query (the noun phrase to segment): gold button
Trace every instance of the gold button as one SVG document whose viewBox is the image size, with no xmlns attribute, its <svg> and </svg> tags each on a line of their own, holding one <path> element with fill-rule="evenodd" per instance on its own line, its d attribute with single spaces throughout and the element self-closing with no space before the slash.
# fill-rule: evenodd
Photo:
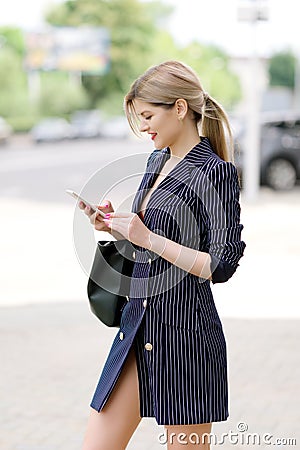
<svg viewBox="0 0 300 450">
<path fill-rule="evenodd" d="M 143 301 L 143 305 L 145 309 L 147 305 L 147 300 L 146 299 Z"/>
<path fill-rule="evenodd" d="M 119 334 L 120 341 L 121 340 L 125 339 L 124 338 L 124 333 L 121 331 Z"/>
<path fill-rule="evenodd" d="M 151 343 L 147 343 L 145 344 L 145 348 L 147 351 L 151 351 L 153 347 Z"/>
<path fill-rule="evenodd" d="M 133 259 L 136 259 L 136 253 L 134 250 L 132 254 Z"/>
<path fill-rule="evenodd" d="M 129 303 L 129 296 L 126 295 L 126 299 Z"/>
<path fill-rule="evenodd" d="M 148 260 L 149 265 L 151 265 L 152 259 L 150 257 Z"/>
</svg>

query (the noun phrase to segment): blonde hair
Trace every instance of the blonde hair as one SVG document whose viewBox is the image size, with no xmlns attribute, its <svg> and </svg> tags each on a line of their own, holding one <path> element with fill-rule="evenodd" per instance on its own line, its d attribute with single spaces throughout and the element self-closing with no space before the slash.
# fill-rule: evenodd
<svg viewBox="0 0 300 450">
<path fill-rule="evenodd" d="M 136 99 L 169 109 L 173 107 L 177 99 L 181 98 L 186 100 L 189 110 L 193 112 L 193 116 L 201 131 L 201 134 L 209 139 L 214 150 L 220 158 L 226 161 L 233 161 L 233 140 L 230 126 L 227 115 L 221 105 L 207 93 L 203 89 L 200 81 L 193 69 L 179 61 L 168 61 L 150 68 L 133 83 L 124 101 L 124 108 L 130 126 L 136 135 L 140 135 L 138 124 L 138 118 L 133 101 Z"/>
</svg>

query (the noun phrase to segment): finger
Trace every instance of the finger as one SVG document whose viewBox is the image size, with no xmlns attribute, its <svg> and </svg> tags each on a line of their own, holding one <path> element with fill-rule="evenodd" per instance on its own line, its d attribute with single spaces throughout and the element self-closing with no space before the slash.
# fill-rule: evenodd
<svg viewBox="0 0 300 450">
<path fill-rule="evenodd" d="M 103 211 L 101 211 L 98 207 L 95 212 L 97 220 L 101 220 L 99 219 L 103 220 Z"/>
<path fill-rule="evenodd" d="M 95 225 L 97 223 L 103 223 L 103 220 L 100 214 L 97 213 L 97 211 L 95 212 L 90 214 L 90 216 L 89 216 L 91 224 Z"/>
<path fill-rule="evenodd" d="M 104 198 L 102 205 L 100 206 L 103 206 L 105 208 L 110 208 L 111 206 L 111 202 L 109 200 L 105 199 Z"/>
<path fill-rule="evenodd" d="M 105 221 L 103 222 L 109 225 L 114 227 L 115 226 L 123 227 L 128 227 L 128 225 L 131 221 L 130 218 L 111 217 L 106 217 L 101 220 Z"/>
<path fill-rule="evenodd" d="M 103 221 L 105 225 L 109 228 L 113 227 L 112 226 L 112 221 L 108 219 L 104 218 Z"/>
<path fill-rule="evenodd" d="M 85 206 L 84 213 L 89 217 L 90 217 L 95 214 L 98 216 L 100 214 L 100 210 L 98 210 L 96 205 L 92 208 L 89 206 Z"/>
<path fill-rule="evenodd" d="M 126 221 L 123 219 L 111 220 L 103 219 L 104 222 L 107 227 L 110 231 L 111 233 L 113 232 L 117 232 L 121 234 L 123 236 L 127 236 L 128 234 L 128 221 Z"/>
<path fill-rule="evenodd" d="M 98 209 L 105 210 L 109 210 L 109 206 L 106 205 L 108 204 L 101 204 L 97 206 Z"/>
<path fill-rule="evenodd" d="M 111 230 L 102 222 L 96 221 L 94 226 L 95 230 L 99 231 L 103 231 L 108 232 Z"/>
<path fill-rule="evenodd" d="M 97 206 L 97 210 L 98 209 L 105 213 L 110 213 L 114 212 L 114 210 L 110 202 L 106 201 L 103 202 L 103 203 Z"/>
<path fill-rule="evenodd" d="M 92 213 L 94 214 L 90 214 L 89 217 L 90 223 L 93 225 L 95 225 L 96 213 Z"/>
<path fill-rule="evenodd" d="M 118 232 L 123 231 L 123 232 L 127 229 L 127 225 L 125 224 L 118 220 L 113 220 L 103 219 L 105 225 L 111 230 L 118 231 Z"/>
<path fill-rule="evenodd" d="M 111 213 L 107 213 L 106 216 L 109 219 L 117 219 L 115 218 L 122 219 L 126 219 L 133 218 L 137 215 L 133 213 L 119 212 L 113 212 Z"/>
<path fill-rule="evenodd" d="M 86 205 L 84 209 L 84 213 L 89 216 L 92 214 L 91 208 L 90 207 Z"/>
</svg>

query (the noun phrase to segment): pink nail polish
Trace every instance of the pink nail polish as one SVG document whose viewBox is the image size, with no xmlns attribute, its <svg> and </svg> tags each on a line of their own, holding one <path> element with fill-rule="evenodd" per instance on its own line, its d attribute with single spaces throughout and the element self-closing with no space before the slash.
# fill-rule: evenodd
<svg viewBox="0 0 300 450">
<path fill-rule="evenodd" d="M 111 214 L 107 213 L 106 215 L 105 213 L 105 218 L 108 219 L 110 218 Z"/>
</svg>

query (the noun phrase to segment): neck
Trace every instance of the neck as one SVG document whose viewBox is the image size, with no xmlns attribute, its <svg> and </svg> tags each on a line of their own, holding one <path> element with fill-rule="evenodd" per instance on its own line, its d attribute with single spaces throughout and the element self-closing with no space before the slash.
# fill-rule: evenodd
<svg viewBox="0 0 300 450">
<path fill-rule="evenodd" d="M 183 158 L 188 152 L 200 142 L 200 138 L 198 130 L 193 121 L 192 125 L 190 121 L 187 123 L 182 123 L 182 130 L 173 144 L 169 146 L 171 155 L 171 157 Z"/>
</svg>

